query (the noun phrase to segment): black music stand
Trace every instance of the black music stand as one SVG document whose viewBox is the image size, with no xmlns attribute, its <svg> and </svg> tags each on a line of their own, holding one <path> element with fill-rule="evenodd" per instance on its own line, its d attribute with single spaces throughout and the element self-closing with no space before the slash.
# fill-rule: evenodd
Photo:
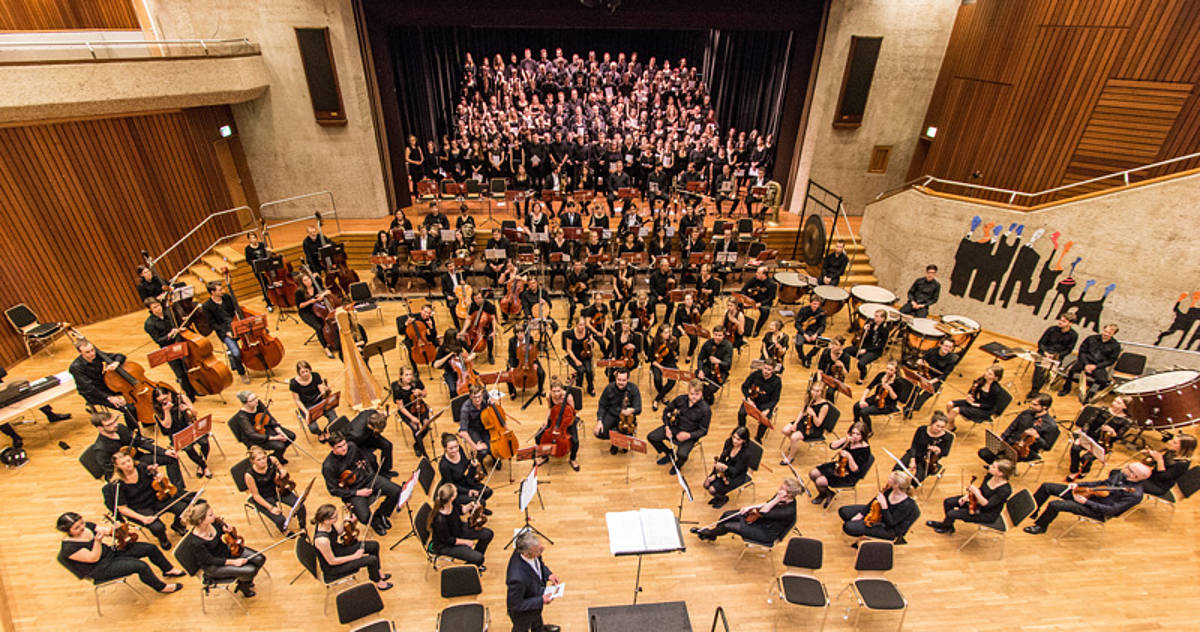
<svg viewBox="0 0 1200 632">
<path fill-rule="evenodd" d="M 397 345 L 397 336 L 390 336 L 365 345 L 364 346 L 361 353 L 369 371 L 369 362 L 372 357 L 376 355 L 380 356 L 384 367 L 386 384 L 388 385 L 387 394 L 384 399 L 386 402 L 391 396 L 391 383 L 389 371 L 386 359 L 386 352 L 396 349 Z"/>
<path fill-rule="evenodd" d="M 426 456 L 413 472 L 402 488 L 399 498 L 399 504 L 403 506 L 407 512 L 410 525 L 410 530 L 388 548 L 393 550 L 410 537 L 418 535 L 415 529 L 415 519 L 409 502 L 418 484 L 421 477 L 422 465 L 427 464 L 428 460 Z"/>
<path fill-rule="evenodd" d="M 524 525 L 516 531 L 504 548 L 506 550 L 515 543 L 516 538 L 525 532 L 532 531 L 548 542 L 553 545 L 554 541 L 531 524 L 528 507 L 535 496 L 543 510 L 545 509 L 540 490 L 537 477 L 537 467 L 536 463 L 531 469 L 529 474 L 521 480 L 517 489 L 518 504 L 524 515 Z M 530 458 L 536 458 L 538 448 L 543 446 L 535 446 L 534 450 L 530 452 Z M 553 447 L 546 444 L 544 452 L 548 453 Z M 527 484 L 532 486 L 533 492 L 527 494 Z"/>
</svg>

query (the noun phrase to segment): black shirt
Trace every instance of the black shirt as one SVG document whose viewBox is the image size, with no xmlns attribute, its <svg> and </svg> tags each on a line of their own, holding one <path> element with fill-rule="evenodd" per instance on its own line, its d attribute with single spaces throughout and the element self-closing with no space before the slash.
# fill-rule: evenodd
<svg viewBox="0 0 1200 632">
<path fill-rule="evenodd" d="M 280 426 L 277 420 L 272 415 L 261 433 L 255 429 L 254 416 L 260 412 L 266 412 L 270 415 L 264 403 L 259 401 L 256 411 L 251 413 L 240 409 L 232 416 L 228 423 L 232 431 L 239 440 L 247 446 L 256 445 L 262 446 L 268 441 L 267 437 L 280 432 Z"/>
<path fill-rule="evenodd" d="M 721 380 L 715 380 L 723 383 L 728 377 L 733 355 L 733 346 L 727 339 L 717 343 L 710 339 L 703 344 L 697 357 L 697 366 L 703 367 L 706 374 L 712 373 L 714 368 L 709 356 L 715 356 L 718 360 L 719 369 Z"/>
<path fill-rule="evenodd" d="M 453 484 L 457 488 L 460 498 L 466 503 L 470 490 L 482 490 L 484 486 L 482 482 L 477 479 L 478 473 L 476 469 L 466 457 L 460 453 L 459 463 L 452 462 L 443 456 L 439 461 L 438 467 L 441 478 L 439 485 L 447 483 Z"/>
<path fill-rule="evenodd" d="M 169 337 L 168 335 L 173 327 L 170 322 L 163 318 L 150 314 L 144 322 L 144 330 L 159 347 L 165 347 L 179 341 L 179 334 Z"/>
<path fill-rule="evenodd" d="M 620 412 L 623 408 L 628 407 L 633 409 L 636 416 L 642 413 L 642 402 L 639 387 L 631 381 L 626 386 L 624 390 L 620 389 L 614 381 L 604 388 L 598 401 L 597 418 L 602 420 L 611 421 L 619 418 Z M 624 403 L 628 395 L 628 404 Z"/>
<path fill-rule="evenodd" d="M 932 280 L 921 277 L 914 281 L 909 290 L 907 295 L 910 302 L 919 303 L 927 307 L 937 302 L 940 295 L 940 284 L 936 279 Z"/>
<path fill-rule="evenodd" d="M 194 559 L 198 566 L 204 569 L 218 568 L 226 565 L 226 560 L 234 558 L 227 545 L 220 536 L 220 528 L 212 539 L 206 539 L 199 536 L 193 531 L 185 538 L 185 542 L 181 542 L 179 546 L 190 546 L 193 553 Z"/>
<path fill-rule="evenodd" d="M 347 452 L 340 457 L 331 451 L 324 460 L 322 466 L 322 475 L 325 481 L 327 490 L 330 494 L 344 501 L 354 496 L 357 490 L 367 488 L 371 486 L 375 471 L 370 455 L 362 453 L 354 442 L 347 442 Z M 343 472 L 349 470 L 355 474 L 355 483 L 340 486 L 340 477 Z"/>
<path fill-rule="evenodd" d="M 873 319 L 864 326 L 864 332 L 861 344 L 861 349 L 868 352 L 881 353 L 884 349 L 891 330 L 891 325 L 885 321 L 883 324 L 877 324 Z"/>
<path fill-rule="evenodd" d="M 669 425 L 674 433 L 687 432 L 692 435 L 690 440 L 695 441 L 707 434 L 712 414 L 709 405 L 702 399 L 698 400 L 694 405 L 690 403 L 689 395 L 683 394 L 675 398 L 664 409 L 663 416 L 664 424 L 672 413 L 678 412 L 677 418 Z"/>
<path fill-rule="evenodd" d="M 104 362 L 101 358 L 102 353 L 98 348 L 92 362 L 86 362 L 82 356 L 75 357 L 68 370 L 75 379 L 77 392 L 83 397 L 88 404 L 109 406 L 108 397 L 118 394 L 107 387 L 104 378 Z M 121 354 L 110 354 L 109 358 L 114 362 L 123 363 L 126 358 Z"/>
<path fill-rule="evenodd" d="M 1065 333 L 1056 325 L 1048 328 L 1038 340 L 1038 352 L 1045 354 L 1050 353 L 1061 359 L 1070 353 L 1074 349 L 1078 336 L 1074 329 L 1070 327 Z"/>
<path fill-rule="evenodd" d="M 137 285 L 137 291 L 142 303 L 148 298 L 156 298 L 169 289 L 164 281 L 156 275 L 152 275 L 151 280 L 140 279 Z"/>
<path fill-rule="evenodd" d="M 809 304 L 797 310 L 794 323 L 798 333 L 804 333 L 811 336 L 815 335 L 819 335 L 824 332 L 826 326 L 827 314 L 823 307 L 818 307 L 814 310 Z M 797 341 L 799 344 L 799 335 Z"/>
<path fill-rule="evenodd" d="M 1084 339 L 1079 349 L 1078 357 L 1081 364 L 1094 364 L 1099 370 L 1114 364 L 1120 353 L 1121 347 L 1115 338 L 1111 338 L 1105 343 L 1100 334 L 1094 334 Z"/>
<path fill-rule="evenodd" d="M 298 395 L 303 406 L 307 408 L 311 408 L 323 399 L 321 394 L 320 387 L 324 382 L 318 371 L 311 371 L 311 382 L 307 385 L 301 385 L 296 377 L 289 379 L 289 390 Z"/>
<path fill-rule="evenodd" d="M 58 561 L 68 568 L 79 579 L 89 579 L 97 569 L 105 566 L 116 557 L 116 551 L 107 544 L 102 544 L 101 556 L 96 562 L 92 563 L 83 562 L 75 560 L 70 557 L 80 550 L 91 550 L 94 541 L 83 541 L 63 540 L 60 544 L 60 551 L 57 557 Z M 85 526 L 94 533 L 97 527 L 94 523 L 86 522 Z"/>
<path fill-rule="evenodd" d="M 1056 441 L 1060 431 L 1053 418 L 1048 413 L 1044 412 L 1037 418 L 1029 408 L 1020 413 L 1002 434 L 1001 439 L 1006 443 L 1014 447 L 1021 442 L 1025 431 L 1033 427 L 1039 436 L 1030 449 L 1029 455 L 1023 460 L 1032 460 L 1036 458 L 1039 452 L 1050 449 Z"/>
<path fill-rule="evenodd" d="M 273 460 L 268 457 L 268 465 L 266 471 L 261 474 L 256 472 L 252 466 L 246 470 L 251 477 L 258 495 L 270 502 L 279 502 L 278 489 L 275 484 L 275 479 L 278 474 L 278 470 Z"/>
<path fill-rule="evenodd" d="M 205 301 L 202 308 L 213 328 L 223 337 L 231 337 L 231 325 L 239 313 L 237 302 L 232 295 L 226 294 L 219 304 L 211 298 Z"/>
<path fill-rule="evenodd" d="M 959 360 L 958 355 L 953 352 L 943 355 L 940 353 L 941 346 L 926 351 L 922 357 L 927 364 L 934 370 L 934 379 L 944 379 L 957 364 Z"/>
<path fill-rule="evenodd" d="M 770 278 L 764 279 L 760 279 L 755 276 L 748 281 L 742 288 L 742 293 L 759 303 L 763 308 L 772 306 L 776 297 L 777 291 L 776 283 Z"/>
<path fill-rule="evenodd" d="M 770 379 L 765 379 L 761 371 L 752 371 L 744 381 L 741 387 L 741 391 L 744 396 L 749 398 L 751 389 L 758 386 L 760 393 L 752 399 L 756 406 L 765 414 L 775 407 L 781 397 L 782 383 L 779 375 L 773 374 Z"/>
<path fill-rule="evenodd" d="M 909 449 L 912 457 L 919 461 L 921 461 L 925 459 L 930 446 L 937 446 L 941 451 L 939 458 L 944 457 L 949 455 L 954 439 L 954 435 L 949 432 L 945 432 L 941 436 L 934 438 L 929 435 L 928 430 L 928 426 L 919 426 L 914 432 Z"/>
<path fill-rule="evenodd" d="M 848 257 L 843 253 L 832 251 L 823 260 L 821 277 L 827 277 L 833 280 L 839 279 L 844 273 L 849 263 Z"/>
<path fill-rule="evenodd" d="M 138 476 L 137 482 L 127 483 L 118 478 L 113 483 L 105 485 L 102 489 L 102 494 L 105 506 L 111 511 L 115 507 L 123 506 L 141 514 L 154 514 L 158 505 L 157 493 L 151 486 L 154 479 L 147 465 L 138 462 L 135 466 Z"/>
</svg>

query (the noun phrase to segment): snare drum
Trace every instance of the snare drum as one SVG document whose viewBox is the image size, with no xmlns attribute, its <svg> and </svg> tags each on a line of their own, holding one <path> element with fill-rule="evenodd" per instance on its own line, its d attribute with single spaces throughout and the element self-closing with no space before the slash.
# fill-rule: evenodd
<svg viewBox="0 0 1200 632">
<path fill-rule="evenodd" d="M 807 285 L 803 278 L 798 274 L 794 272 L 779 272 L 774 275 L 775 280 L 779 284 L 778 295 L 778 299 L 780 303 L 794 304 L 798 302 L 803 289 Z"/>
<path fill-rule="evenodd" d="M 905 358 L 917 358 L 926 351 L 937 347 L 941 339 L 945 337 L 944 333 L 938 329 L 934 320 L 925 318 L 915 318 L 909 323 L 903 343 L 903 354 Z"/>
<path fill-rule="evenodd" d="M 819 285 L 812 292 L 822 300 L 822 305 L 828 317 L 834 316 L 843 306 L 850 296 L 848 292 L 838 287 L 825 285 Z"/>
<path fill-rule="evenodd" d="M 1115 388 L 1115 392 L 1128 398 L 1128 416 L 1138 423 L 1160 429 L 1177 428 L 1200 423 L 1200 371 L 1190 370 L 1175 370 L 1138 378 Z"/>
<path fill-rule="evenodd" d="M 863 327 L 873 319 L 876 312 L 882 310 L 886 312 L 886 323 L 900 319 L 900 312 L 891 306 L 872 303 L 863 303 L 858 306 L 857 311 L 857 321 L 859 328 Z"/>
<path fill-rule="evenodd" d="M 959 315 L 942 315 L 941 320 L 944 326 L 948 326 L 952 331 L 946 332 L 955 343 L 955 351 L 961 355 L 978 335 L 981 329 L 979 323 L 967 317 Z"/>
</svg>

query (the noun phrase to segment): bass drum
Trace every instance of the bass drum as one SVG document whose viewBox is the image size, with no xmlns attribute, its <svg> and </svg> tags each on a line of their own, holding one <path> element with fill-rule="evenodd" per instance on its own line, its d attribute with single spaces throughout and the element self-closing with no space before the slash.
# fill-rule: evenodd
<svg viewBox="0 0 1200 632">
<path fill-rule="evenodd" d="M 1179 428 L 1200 423 L 1200 371 L 1190 370 L 1175 370 L 1142 377 L 1123 384 L 1114 389 L 1116 393 L 1128 398 L 1127 415 L 1137 423 L 1159 429 Z"/>
</svg>

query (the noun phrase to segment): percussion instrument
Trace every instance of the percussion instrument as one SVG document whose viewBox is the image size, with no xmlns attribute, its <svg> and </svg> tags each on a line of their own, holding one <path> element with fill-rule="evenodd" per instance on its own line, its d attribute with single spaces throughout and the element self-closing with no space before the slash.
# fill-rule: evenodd
<svg viewBox="0 0 1200 632">
<path fill-rule="evenodd" d="M 873 285 L 856 285 L 850 288 L 850 306 L 852 312 L 857 311 L 858 307 L 864 304 L 891 305 L 897 300 L 896 295 L 885 288 Z M 857 331 L 861 323 L 852 316 L 851 321 L 851 331 Z"/>
<path fill-rule="evenodd" d="M 937 328 L 937 321 L 926 318 L 913 318 L 909 324 L 903 340 L 902 356 L 906 359 L 915 359 L 921 356 L 924 352 L 937 346 L 945 334 Z"/>
<path fill-rule="evenodd" d="M 857 310 L 857 323 L 859 328 L 864 326 L 873 319 L 876 311 L 882 310 L 887 313 L 886 318 L 886 322 L 893 322 L 899 320 L 901 315 L 899 311 L 891 306 L 873 303 L 863 303 L 858 305 Z"/>
<path fill-rule="evenodd" d="M 961 355 L 968 349 L 980 332 L 981 328 L 978 322 L 965 316 L 957 315 L 942 315 L 939 329 L 948 335 L 955 342 L 955 351 Z"/>
<path fill-rule="evenodd" d="M 828 317 L 832 318 L 843 306 L 850 296 L 847 291 L 834 286 L 820 285 L 813 290 L 813 293 L 822 300 L 822 306 Z"/>
<path fill-rule="evenodd" d="M 808 284 L 800 274 L 793 272 L 779 272 L 774 275 L 774 278 L 778 284 L 778 293 L 777 297 L 780 303 L 794 304 L 798 302 L 803 290 Z"/>
<path fill-rule="evenodd" d="M 1127 416 L 1138 423 L 1160 429 L 1180 428 L 1200 422 L 1200 370 L 1174 370 L 1134 379 L 1115 388 L 1115 392 L 1128 398 Z"/>
</svg>

